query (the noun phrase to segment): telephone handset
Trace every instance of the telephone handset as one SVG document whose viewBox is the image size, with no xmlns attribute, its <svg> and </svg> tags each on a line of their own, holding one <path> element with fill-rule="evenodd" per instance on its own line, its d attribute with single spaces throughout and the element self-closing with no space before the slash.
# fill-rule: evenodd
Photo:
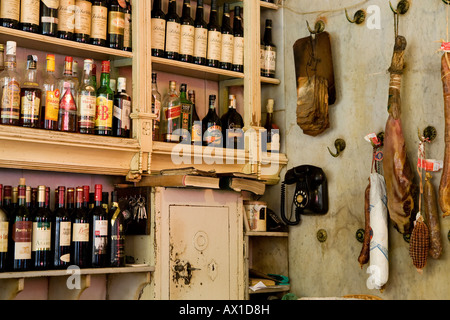
<svg viewBox="0 0 450 320">
<path fill-rule="evenodd" d="M 318 214 L 322 215 L 328 213 L 328 191 L 326 175 L 322 169 L 311 165 L 302 165 L 288 170 L 282 183 L 281 188 L 281 219 L 288 225 L 298 225 L 301 219 L 300 214 Z M 285 191 L 286 185 L 296 184 L 295 192 L 293 198 L 292 205 L 295 206 L 295 220 L 293 221 L 285 215 Z"/>
</svg>

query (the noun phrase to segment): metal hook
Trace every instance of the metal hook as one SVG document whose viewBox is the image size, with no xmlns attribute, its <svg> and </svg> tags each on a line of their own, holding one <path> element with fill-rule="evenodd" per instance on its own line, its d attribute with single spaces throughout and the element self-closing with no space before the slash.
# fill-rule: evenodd
<svg viewBox="0 0 450 320">
<path fill-rule="evenodd" d="M 365 20 L 366 16 L 366 12 L 363 10 L 362 9 L 357 11 L 354 16 L 353 21 L 349 16 L 347 10 L 348 9 L 345 9 L 345 13 L 347 20 L 351 23 L 356 23 L 357 25 L 362 24 Z"/>
<path fill-rule="evenodd" d="M 389 1 L 389 4 L 391 9 L 394 14 L 402 14 L 402 15 L 406 13 L 409 9 L 410 5 L 408 0 L 401 0 L 398 4 L 396 9 L 393 8 L 391 1 Z"/>
<path fill-rule="evenodd" d="M 325 28 L 325 24 L 323 20 L 317 20 L 315 24 L 315 30 L 313 30 L 311 29 L 308 21 L 306 21 L 308 30 L 312 34 L 317 34 L 323 32 Z"/>
<path fill-rule="evenodd" d="M 431 143 L 436 137 L 437 135 L 437 131 L 435 127 L 431 126 L 427 126 L 423 131 L 422 136 L 420 133 L 420 129 L 418 130 L 418 134 L 419 140 L 423 142 L 426 141 Z"/>
<path fill-rule="evenodd" d="M 336 158 L 337 157 L 345 150 L 346 146 L 346 142 L 342 139 L 337 139 L 334 144 L 336 149 L 336 153 L 333 153 L 328 146 L 328 150 L 332 156 Z"/>
</svg>

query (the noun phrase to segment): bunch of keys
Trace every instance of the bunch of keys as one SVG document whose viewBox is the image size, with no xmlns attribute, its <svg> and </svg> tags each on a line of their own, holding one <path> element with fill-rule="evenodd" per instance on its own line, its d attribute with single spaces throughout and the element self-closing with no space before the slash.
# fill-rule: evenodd
<svg viewBox="0 0 450 320">
<path fill-rule="evenodd" d="M 139 222 L 140 219 L 145 219 L 147 218 L 146 207 L 146 199 L 143 197 L 139 195 L 136 199 L 136 197 L 131 197 L 129 201 L 129 206 L 133 213 L 133 219 L 138 221 Z"/>
</svg>

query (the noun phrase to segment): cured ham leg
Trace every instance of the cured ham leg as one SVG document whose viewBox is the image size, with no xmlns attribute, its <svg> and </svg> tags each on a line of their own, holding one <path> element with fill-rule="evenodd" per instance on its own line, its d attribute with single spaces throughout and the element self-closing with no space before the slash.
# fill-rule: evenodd
<svg viewBox="0 0 450 320">
<path fill-rule="evenodd" d="M 445 113 L 445 148 L 444 165 L 441 178 L 439 189 L 439 202 L 441 210 L 444 212 L 444 217 L 449 216 L 450 214 L 450 64 L 450 55 L 446 52 L 442 57 L 441 66 L 442 64 L 442 78 L 444 95 Z"/>
<path fill-rule="evenodd" d="M 408 160 L 404 136 L 403 134 L 401 120 L 401 96 L 400 94 L 402 75 L 404 64 L 404 54 L 406 47 L 406 39 L 402 36 L 396 36 L 394 51 L 390 70 L 390 78 L 388 108 L 389 116 L 386 124 L 385 133 L 383 167 L 386 184 L 388 211 L 389 209 L 389 216 L 395 227 L 401 233 L 410 233 L 411 229 L 411 214 L 414 208 L 414 202 L 412 194 L 413 186 L 412 180 L 414 176 Z"/>
</svg>

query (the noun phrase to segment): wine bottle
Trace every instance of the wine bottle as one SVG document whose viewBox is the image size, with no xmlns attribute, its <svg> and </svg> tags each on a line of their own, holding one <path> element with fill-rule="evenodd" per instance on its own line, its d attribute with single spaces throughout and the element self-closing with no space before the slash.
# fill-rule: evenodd
<svg viewBox="0 0 450 320">
<path fill-rule="evenodd" d="M 266 108 L 267 112 L 266 121 L 264 127 L 266 129 L 265 134 L 263 133 L 262 137 L 266 142 L 266 146 L 264 149 L 264 142 L 261 150 L 264 152 L 269 152 L 278 153 L 280 149 L 280 140 L 279 129 L 273 122 L 273 113 L 274 99 L 268 99 Z"/>
<path fill-rule="evenodd" d="M 93 209 L 89 212 L 90 220 L 90 225 L 91 247 L 90 256 L 91 254 L 92 267 L 106 267 L 108 263 L 108 230 L 108 217 L 106 212 L 102 204 L 102 185 L 96 183 L 95 188 L 95 200 Z"/>
<path fill-rule="evenodd" d="M 153 141 L 161 141 L 160 131 L 161 109 L 161 95 L 158 90 L 157 83 L 157 73 L 152 71 L 152 112 L 155 116 L 154 120 L 153 121 L 153 128 L 152 132 L 153 136 Z"/>
<path fill-rule="evenodd" d="M 154 0 L 151 13 L 151 52 L 152 56 L 163 57 L 165 56 L 165 46 L 166 24 L 166 18 L 165 14 L 161 8 L 161 0 Z"/>
<path fill-rule="evenodd" d="M 13 212 L 11 221 L 12 225 L 12 229 L 10 230 L 11 236 L 12 269 L 15 271 L 25 271 L 30 269 L 32 265 L 31 253 L 32 241 L 32 216 L 26 205 L 27 200 L 26 197 L 26 190 L 25 179 L 21 177 L 18 188 L 18 201 L 17 206 Z"/>
<path fill-rule="evenodd" d="M 59 81 L 58 86 L 61 93 L 61 97 L 59 105 L 58 124 L 58 130 L 66 132 L 77 132 L 77 107 L 75 98 L 78 88 L 78 84 L 73 78 L 73 72 L 72 67 L 73 61 L 73 57 L 66 56 L 65 61 L 65 65 L 63 78 Z"/>
<path fill-rule="evenodd" d="M 181 143 L 191 144 L 192 117 L 192 103 L 187 97 L 187 84 L 183 83 L 180 87 L 180 93 L 181 115 Z"/>
<path fill-rule="evenodd" d="M 76 0 L 75 5 L 75 19 L 74 36 L 74 40 L 81 43 L 89 43 L 90 41 L 91 30 L 92 6 L 92 0 Z"/>
<path fill-rule="evenodd" d="M 15 29 L 19 29 L 20 9 L 20 0 L 3 0 L 0 4 L 0 12 L 1 26 Z"/>
<path fill-rule="evenodd" d="M 192 104 L 192 117 L 191 138 L 191 143 L 195 145 L 202 145 L 202 123 L 200 119 L 196 110 L 195 99 L 195 92 L 194 90 L 190 90 L 188 94 L 188 97 Z"/>
<path fill-rule="evenodd" d="M 202 120 L 202 129 L 203 143 L 205 146 L 218 147 L 222 147 L 223 143 L 222 134 L 222 125 L 220 119 L 217 114 L 215 109 L 215 105 L 216 95 L 209 95 L 209 109 L 207 114 Z"/>
<path fill-rule="evenodd" d="M 211 0 L 211 6 L 210 17 L 208 25 L 207 24 L 208 30 L 208 34 L 207 57 L 207 66 L 214 67 L 219 67 L 221 56 L 222 39 L 221 38 L 221 29 L 218 23 L 217 18 L 218 20 L 217 13 L 217 0 Z"/>
<path fill-rule="evenodd" d="M 113 191 L 111 201 L 112 205 L 109 211 L 110 213 L 110 235 L 111 239 L 110 248 L 110 260 L 109 262 L 111 267 L 121 267 L 125 266 L 125 252 L 124 248 L 125 244 L 125 240 L 124 217 L 122 213 L 123 209 L 119 206 L 119 202 L 117 196 L 117 191 Z"/>
<path fill-rule="evenodd" d="M 53 264 L 54 268 L 61 268 L 68 267 L 70 264 L 71 236 L 72 232 L 71 219 L 69 212 L 65 206 L 65 200 L 66 188 L 63 186 L 58 186 L 58 205 L 54 212 L 52 224 L 53 253 Z"/>
<path fill-rule="evenodd" d="M 221 43 L 220 67 L 221 69 L 230 70 L 232 69 L 234 40 L 233 30 L 230 25 L 230 21 L 229 4 L 225 2 L 223 6 L 223 11 L 221 31 L 222 45 Z"/>
<path fill-rule="evenodd" d="M 90 266 L 90 249 L 89 234 L 90 222 L 88 209 L 85 205 L 85 191 L 84 187 L 76 187 L 76 199 L 75 208 L 72 214 L 72 231 L 71 254 L 71 264 L 76 265 L 81 268 L 85 268 Z M 87 194 L 89 194 L 89 186 L 87 186 Z"/>
<path fill-rule="evenodd" d="M 125 16 L 124 23 L 125 21 L 124 28 L 124 33 L 123 50 L 129 52 L 133 51 L 132 50 L 132 9 L 131 2 L 130 0 L 126 0 Z"/>
<path fill-rule="evenodd" d="M 13 187 L 12 189 L 11 206 L 12 210 L 9 211 L 12 212 L 17 208 L 18 204 L 18 187 Z"/>
<path fill-rule="evenodd" d="M 166 32 L 165 41 L 166 39 L 165 48 L 165 57 L 169 59 L 177 60 L 179 59 L 180 39 L 180 19 L 176 11 L 176 0 L 169 0 L 168 12 L 166 16 Z"/>
<path fill-rule="evenodd" d="M 262 48 L 263 52 L 263 59 L 261 67 L 261 76 L 273 78 L 275 77 L 276 61 L 276 47 L 272 41 L 272 20 L 266 18 L 264 36 Z"/>
<path fill-rule="evenodd" d="M 4 44 L 0 44 L 0 72 L 4 71 L 5 67 L 4 55 L 4 51 L 5 47 Z"/>
<path fill-rule="evenodd" d="M 180 61 L 192 63 L 193 62 L 194 44 L 194 38 L 195 32 L 194 21 L 191 16 L 191 11 L 190 0 L 183 0 L 182 16 L 180 20 L 180 48 L 179 57 Z"/>
<path fill-rule="evenodd" d="M 243 72 L 244 56 L 244 34 L 242 24 L 242 19 L 240 15 L 241 11 L 241 7 L 237 6 L 234 9 L 233 32 L 234 36 L 234 40 L 233 59 L 232 70 L 238 72 Z"/>
<path fill-rule="evenodd" d="M 93 0 L 92 10 L 91 25 L 91 32 L 90 43 L 94 45 L 103 46 L 107 46 L 107 38 L 108 16 L 108 5 L 106 0 Z"/>
<path fill-rule="evenodd" d="M 49 36 L 56 37 L 57 33 L 58 23 L 58 14 L 59 0 L 40 0 L 40 10 L 41 14 L 40 21 L 40 33 Z"/>
<path fill-rule="evenodd" d="M 101 86 L 97 91 L 96 108 L 95 133 L 96 135 L 111 136 L 112 134 L 112 121 L 114 98 L 114 94 L 110 87 L 110 61 L 102 61 Z"/>
<path fill-rule="evenodd" d="M 229 107 L 227 112 L 221 117 L 222 129 L 222 135 L 224 139 L 224 147 L 234 149 L 244 149 L 244 130 L 243 132 L 244 123 L 241 115 L 237 112 L 236 107 L 236 97 L 233 95 L 229 95 Z"/>
<path fill-rule="evenodd" d="M 40 4 L 38 0 L 21 0 L 20 28 L 20 30 L 35 33 L 39 33 L 40 17 Z"/>
<path fill-rule="evenodd" d="M 176 88 L 176 81 L 169 81 L 169 92 L 165 95 L 162 106 L 161 120 L 160 125 L 161 136 L 164 142 L 174 142 L 178 143 L 180 141 L 181 119 L 181 106 L 179 97 Z"/>
<path fill-rule="evenodd" d="M 128 138 L 130 137 L 131 127 L 131 120 L 130 116 L 131 112 L 131 98 L 126 92 L 126 78 L 120 76 L 117 80 L 118 85 L 117 88 L 117 93 L 114 100 L 113 125 L 113 136 L 117 137 Z"/>
<path fill-rule="evenodd" d="M 51 252 L 51 232 L 52 213 L 46 205 L 48 202 L 48 196 L 46 199 L 46 186 L 38 186 L 37 203 L 37 208 L 33 214 L 32 250 L 32 264 L 34 269 L 40 269 L 38 270 L 49 269 L 52 267 Z"/>
<path fill-rule="evenodd" d="M 6 207 L 5 201 L 3 200 L 3 196 L 4 192 L 2 183 L 0 185 L 0 272 L 8 271 L 8 264 L 9 260 L 8 246 L 9 224 L 9 213 Z"/>
<path fill-rule="evenodd" d="M 13 125 L 19 125 L 20 115 L 20 76 L 16 69 L 17 66 L 16 61 L 16 42 L 12 41 L 7 41 L 6 46 L 6 61 L 5 70 L 0 75 L 0 88 L 1 100 L 0 111 L 1 115 L 0 120 L 0 124 Z"/>
<path fill-rule="evenodd" d="M 39 83 L 37 77 L 37 61 L 38 59 L 36 55 L 28 55 L 27 62 L 27 69 L 25 77 L 21 87 L 21 102 L 20 125 L 24 127 L 36 128 L 40 128 L 40 116 L 42 90 L 39 87 Z"/>
<path fill-rule="evenodd" d="M 125 16 L 126 5 L 125 0 L 110 0 L 108 10 L 108 43 L 109 47 L 114 49 L 123 50 L 124 38 Z"/>
<path fill-rule="evenodd" d="M 43 83 L 43 87 L 41 103 L 41 128 L 49 130 L 58 130 L 58 124 L 59 104 L 60 92 L 58 88 L 57 80 L 54 74 L 55 72 L 55 55 L 51 54 L 47 54 L 46 76 Z"/>
<path fill-rule="evenodd" d="M 203 0 L 198 0 L 197 2 L 196 15 L 194 23 L 195 28 L 194 35 L 194 54 L 193 61 L 195 64 L 204 65 L 206 64 L 207 47 L 207 43 L 208 31 L 206 22 L 204 20 L 204 15 Z"/>
<path fill-rule="evenodd" d="M 78 129 L 80 133 L 87 134 L 94 134 L 95 121 L 96 111 L 96 89 L 94 86 L 92 75 L 92 71 L 94 62 L 92 59 L 84 59 L 84 70 L 82 79 L 78 94 Z"/>
<path fill-rule="evenodd" d="M 75 8 L 74 4 L 75 0 L 59 0 L 58 14 L 58 18 L 57 37 L 61 39 L 73 40 L 73 36 L 75 29 Z"/>
</svg>

